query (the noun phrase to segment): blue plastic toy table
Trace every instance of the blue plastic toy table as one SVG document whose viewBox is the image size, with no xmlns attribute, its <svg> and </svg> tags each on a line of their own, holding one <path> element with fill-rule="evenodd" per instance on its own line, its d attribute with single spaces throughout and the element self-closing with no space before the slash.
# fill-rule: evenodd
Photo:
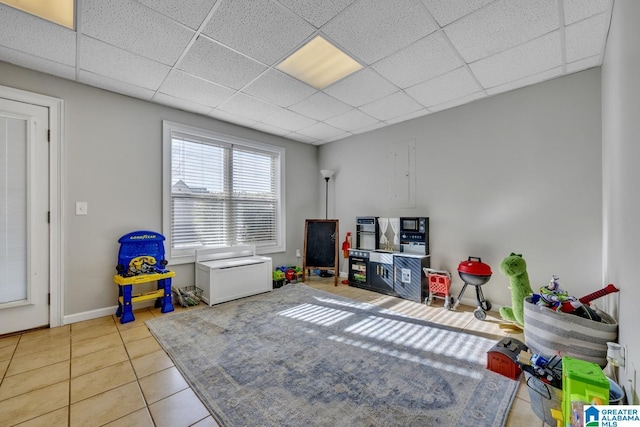
<svg viewBox="0 0 640 427">
<path fill-rule="evenodd" d="M 164 245 L 165 237 L 159 233 L 141 230 L 126 234 L 119 239 L 120 247 L 118 255 L 117 273 L 114 277 L 114 281 L 118 286 L 119 290 L 118 307 L 116 313 L 122 324 L 135 320 L 132 307 L 132 303 L 156 299 L 155 308 L 160 307 L 162 313 L 173 312 L 174 308 L 172 302 L 172 291 L 171 278 L 175 276 L 175 272 L 165 269 L 167 262 L 165 258 Z M 133 285 L 147 283 L 157 281 L 157 290 L 133 296 Z"/>
</svg>

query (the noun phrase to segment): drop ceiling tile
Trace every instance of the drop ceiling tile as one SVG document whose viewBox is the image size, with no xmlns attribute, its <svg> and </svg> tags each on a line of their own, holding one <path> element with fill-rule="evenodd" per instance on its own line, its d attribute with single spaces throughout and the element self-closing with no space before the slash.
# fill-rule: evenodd
<svg viewBox="0 0 640 427">
<path fill-rule="evenodd" d="M 370 126 L 379 122 L 380 121 L 356 109 L 352 109 L 352 110 L 327 120 L 324 122 L 327 124 L 347 132 L 356 130 L 368 126 Z"/>
<path fill-rule="evenodd" d="M 460 58 L 452 49 L 440 32 L 436 32 L 393 54 L 375 63 L 371 66 L 384 77 L 401 88 L 405 88 L 430 79 L 464 65 Z"/>
<path fill-rule="evenodd" d="M 318 92 L 310 97 L 300 102 L 289 107 L 289 109 L 311 118 L 322 121 L 347 111 L 351 109 L 352 107 L 326 94 L 321 92 Z"/>
<path fill-rule="evenodd" d="M 265 66 L 255 61 L 229 49 L 213 41 L 201 36 L 195 42 L 178 66 L 178 68 L 191 74 L 198 76 L 215 83 L 235 89 L 240 89 L 259 75 L 266 70 Z"/>
<path fill-rule="evenodd" d="M 318 28 L 323 25 L 344 9 L 351 4 L 354 0 L 328 0 L 323 1 L 311 0 L 278 0 L 291 10 Z"/>
<path fill-rule="evenodd" d="M 290 133 L 291 131 L 287 129 L 283 129 L 275 126 L 269 125 L 265 123 L 260 122 L 253 125 L 253 129 L 255 129 L 266 133 L 280 136 L 284 136 Z"/>
<path fill-rule="evenodd" d="M 386 121 L 386 123 L 390 124 L 394 124 L 399 123 L 413 119 L 431 114 L 431 110 L 424 108 L 426 109 L 418 110 L 418 111 L 401 116 Z"/>
<path fill-rule="evenodd" d="M 304 99 L 316 92 L 314 88 L 305 84 L 274 69 L 270 69 L 244 89 L 243 92 L 269 102 L 283 107 L 287 107 Z"/>
<path fill-rule="evenodd" d="M 345 132 L 338 135 L 334 136 L 330 138 L 327 138 L 321 141 L 318 145 L 325 143 L 332 142 L 344 139 L 353 135 L 354 134 L 347 132 Z"/>
<path fill-rule="evenodd" d="M 80 69 L 111 78 L 122 82 L 149 89 L 156 90 L 168 74 L 171 68 L 163 64 L 129 52 L 86 36 L 81 36 L 79 59 L 78 63 Z"/>
<path fill-rule="evenodd" d="M 398 88 L 372 70 L 367 68 L 359 71 L 335 83 L 324 90 L 328 94 L 336 98 L 353 107 L 357 107 L 384 97 L 392 93 L 396 92 Z"/>
<path fill-rule="evenodd" d="M 240 93 L 238 93 L 232 97 L 217 108 L 219 110 L 227 112 L 238 116 L 247 118 L 256 121 L 261 121 L 270 116 L 282 111 L 282 108 L 271 105 L 252 97 Z"/>
<path fill-rule="evenodd" d="M 187 100 L 181 98 L 177 98 L 172 96 L 161 93 L 157 93 L 153 96 L 152 101 L 169 107 L 199 114 L 203 115 L 207 115 L 212 109 L 211 107 Z"/>
<path fill-rule="evenodd" d="M 219 42 L 266 64 L 271 65 L 291 52 L 314 32 L 315 28 L 301 18 L 279 4 L 269 0 L 236 1 L 228 0 L 220 0 L 222 2 L 203 32 Z"/>
<path fill-rule="evenodd" d="M 340 135 L 344 133 L 344 131 L 331 126 L 324 123 L 317 123 L 309 127 L 301 129 L 296 131 L 297 134 L 299 134 L 320 140 L 325 140 L 325 139 Z"/>
<path fill-rule="evenodd" d="M 0 46 L 0 60 L 6 62 L 22 67 L 45 73 L 70 80 L 75 80 L 75 67 L 62 64 L 18 51 Z"/>
<path fill-rule="evenodd" d="M 425 5 L 431 14 L 440 26 L 443 27 L 460 18 L 486 5 L 495 0 L 422 0 Z"/>
<path fill-rule="evenodd" d="M 608 10 L 611 0 L 564 0 L 563 2 L 564 10 L 564 17 L 565 25 L 568 25 L 578 21 L 604 12 Z"/>
<path fill-rule="evenodd" d="M 469 65 L 471 69 L 484 88 L 489 88 L 507 83 L 560 66 L 562 61 L 560 35 L 559 31 L 555 31 L 532 41 L 522 44 L 497 54 L 480 60 Z"/>
<path fill-rule="evenodd" d="M 486 90 L 489 95 L 494 95 L 500 93 L 502 93 L 530 85 L 558 77 L 562 75 L 562 67 L 557 67 L 531 76 L 491 88 Z"/>
<path fill-rule="evenodd" d="M 469 72 L 465 67 L 461 67 L 453 71 L 428 81 L 409 88 L 405 90 L 407 94 L 425 106 L 429 107 L 460 98 L 467 95 L 477 92 L 482 89 L 472 77 Z"/>
<path fill-rule="evenodd" d="M 69 66 L 75 66 L 76 54 L 76 33 L 69 29 L 18 10 L 11 7 L 0 4 L 0 45 L 18 51 Z"/>
<path fill-rule="evenodd" d="M 593 56 L 601 53 L 603 48 L 609 24 L 609 16 L 606 14 L 600 14 L 566 27 L 565 32 L 566 60 L 568 63 Z"/>
<path fill-rule="evenodd" d="M 483 92 L 478 92 L 456 99 L 437 105 L 430 107 L 431 112 L 436 112 L 441 111 L 452 108 L 469 103 L 475 100 L 485 97 L 487 95 Z"/>
<path fill-rule="evenodd" d="M 198 29 L 209 12 L 217 0 L 194 0 L 178 2 L 174 0 L 137 0 L 141 3 L 152 9 L 157 11 L 170 18 L 188 26 L 193 29 Z"/>
<path fill-rule="evenodd" d="M 359 0 L 323 27 L 323 32 L 351 53 L 366 63 L 370 64 L 395 52 L 431 33 L 438 28 L 435 23 L 419 0 Z"/>
<path fill-rule="evenodd" d="M 145 100 L 149 100 L 154 96 L 154 91 L 149 89 L 137 86 L 92 73 L 80 69 L 78 81 L 82 83 L 109 91 Z"/>
<path fill-rule="evenodd" d="M 357 129 L 358 130 L 351 133 L 355 134 L 359 134 L 368 132 L 377 129 L 387 126 L 387 122 L 379 122 Z"/>
<path fill-rule="evenodd" d="M 168 77 L 159 90 L 160 92 L 174 97 L 189 100 L 204 105 L 212 107 L 216 107 L 236 93 L 235 91 L 226 87 L 215 84 L 200 78 L 175 69 Z"/>
<path fill-rule="evenodd" d="M 264 119 L 262 122 L 272 126 L 274 126 L 292 131 L 296 131 L 303 128 L 308 127 L 318 122 L 317 121 L 288 110 L 283 110 Z"/>
<path fill-rule="evenodd" d="M 601 55 L 596 55 L 591 57 L 580 60 L 567 64 L 566 69 L 566 73 L 572 73 L 584 70 L 589 68 L 596 67 L 601 65 Z"/>
<path fill-rule="evenodd" d="M 250 128 L 253 128 L 258 123 L 254 120 L 244 117 L 239 116 L 219 109 L 214 109 L 208 113 L 209 116 L 222 121 Z"/>
<path fill-rule="evenodd" d="M 360 107 L 360 110 L 380 120 L 386 121 L 396 117 L 404 115 L 421 109 L 424 107 L 401 91 L 399 91 L 391 95 Z"/>
<path fill-rule="evenodd" d="M 311 144 L 316 144 L 318 141 L 318 139 L 303 135 L 294 132 L 285 135 L 286 138 L 300 142 Z"/>
<path fill-rule="evenodd" d="M 486 57 L 540 36 L 554 30 L 558 29 L 558 0 L 499 0 L 447 26 L 444 30 L 454 46 L 460 53 L 467 63 Z"/>
<path fill-rule="evenodd" d="M 82 20 L 79 30 L 85 34 L 123 49 L 168 65 L 173 65 L 179 57 L 196 32 L 132 0 L 84 0 L 82 10 Z"/>
</svg>

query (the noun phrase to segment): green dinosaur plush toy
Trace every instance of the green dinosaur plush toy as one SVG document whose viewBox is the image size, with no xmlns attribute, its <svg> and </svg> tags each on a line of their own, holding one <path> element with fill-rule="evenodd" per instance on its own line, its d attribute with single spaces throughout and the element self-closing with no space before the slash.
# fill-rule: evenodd
<svg viewBox="0 0 640 427">
<path fill-rule="evenodd" d="M 510 278 L 510 284 L 512 300 L 512 307 L 502 307 L 499 311 L 502 318 L 508 321 L 517 323 L 520 327 L 524 327 L 524 298 L 532 294 L 533 292 L 530 286 L 529 278 L 526 269 L 526 263 L 521 254 L 510 253 L 512 254 L 501 261 L 500 268 L 501 272 Z"/>
</svg>

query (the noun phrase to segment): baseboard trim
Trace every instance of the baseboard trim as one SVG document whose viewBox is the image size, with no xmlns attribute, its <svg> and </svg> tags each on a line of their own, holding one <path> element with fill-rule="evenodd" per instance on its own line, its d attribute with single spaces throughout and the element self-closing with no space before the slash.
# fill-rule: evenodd
<svg viewBox="0 0 640 427">
<path fill-rule="evenodd" d="M 84 321 L 95 319 L 101 317 L 110 316 L 115 314 L 118 307 L 116 306 L 112 306 L 83 312 L 69 315 L 65 315 L 63 318 L 63 325 L 71 324 L 79 322 Z M 154 301 L 144 301 L 134 304 L 133 308 L 134 312 L 137 309 L 147 307 L 154 307 Z"/>
</svg>

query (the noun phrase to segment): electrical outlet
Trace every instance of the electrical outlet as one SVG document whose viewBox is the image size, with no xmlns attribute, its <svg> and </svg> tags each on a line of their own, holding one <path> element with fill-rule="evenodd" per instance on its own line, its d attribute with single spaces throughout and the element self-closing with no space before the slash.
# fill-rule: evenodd
<svg viewBox="0 0 640 427">
<path fill-rule="evenodd" d="M 296 257 L 299 257 L 297 258 L 301 257 L 301 253 L 300 249 L 296 249 Z"/>
<path fill-rule="evenodd" d="M 88 203 L 86 202 L 76 202 L 76 215 L 87 215 L 88 213 Z"/>
</svg>

